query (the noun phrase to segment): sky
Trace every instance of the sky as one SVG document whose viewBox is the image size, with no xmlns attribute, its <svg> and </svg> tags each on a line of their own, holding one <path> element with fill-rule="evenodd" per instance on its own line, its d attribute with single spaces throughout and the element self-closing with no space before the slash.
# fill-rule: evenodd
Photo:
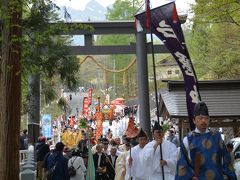
<svg viewBox="0 0 240 180">
<path fill-rule="evenodd" d="M 57 5 L 59 6 L 63 6 L 70 7 L 74 9 L 84 10 L 85 7 L 87 3 L 89 3 L 90 0 L 54 0 Z M 190 6 L 188 6 L 196 1 L 194 0 L 176 0 L 176 5 L 179 13 L 183 12 L 186 13 L 189 9 Z M 163 4 L 165 4 L 172 1 L 173 0 L 150 0 L 151 6 L 153 8 Z M 114 0 L 95 0 L 99 3 L 105 7 L 106 7 L 114 3 L 116 1 Z M 142 0 L 143 4 L 145 1 L 146 0 Z"/>
</svg>

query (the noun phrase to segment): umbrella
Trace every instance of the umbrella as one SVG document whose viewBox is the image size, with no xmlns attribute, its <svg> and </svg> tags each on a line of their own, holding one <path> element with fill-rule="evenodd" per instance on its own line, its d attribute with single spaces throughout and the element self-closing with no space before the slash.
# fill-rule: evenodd
<svg viewBox="0 0 240 180">
<path fill-rule="evenodd" d="M 124 101 L 126 101 L 122 98 L 118 98 L 116 99 L 112 101 L 111 100 L 111 105 L 124 105 Z"/>
<path fill-rule="evenodd" d="M 123 98 L 118 98 L 114 100 L 118 101 L 125 101 L 125 99 Z"/>
<path fill-rule="evenodd" d="M 134 118 L 133 117 L 129 117 L 129 120 L 127 128 L 125 132 L 126 137 L 130 138 L 134 138 L 138 135 L 139 131 L 139 130 L 136 125 L 134 121 Z"/>
</svg>

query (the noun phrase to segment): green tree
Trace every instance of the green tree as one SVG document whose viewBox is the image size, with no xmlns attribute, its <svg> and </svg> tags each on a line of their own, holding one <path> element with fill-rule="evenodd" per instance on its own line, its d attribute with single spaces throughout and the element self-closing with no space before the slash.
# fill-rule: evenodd
<svg viewBox="0 0 240 180">
<path fill-rule="evenodd" d="M 28 109 L 27 106 L 27 99 L 28 95 L 27 91 L 28 85 L 27 81 L 30 74 L 39 73 L 41 74 L 42 90 L 43 99 L 42 104 L 48 103 L 55 98 L 57 93 L 53 91 L 62 87 L 64 83 L 68 88 L 72 89 L 76 87 L 77 83 L 76 74 L 79 69 L 79 62 L 77 58 L 73 56 L 68 55 L 70 51 L 69 46 L 71 42 L 70 40 L 70 36 L 63 36 L 60 34 L 68 32 L 68 28 L 64 25 L 63 21 L 60 21 L 57 15 L 58 7 L 49 0 L 46 1 L 40 0 L 38 1 L 28 1 L 28 4 L 33 4 L 30 6 L 26 6 L 25 9 L 23 25 L 24 31 L 24 45 L 23 62 L 22 60 L 23 68 L 23 80 L 25 81 L 23 88 L 23 100 L 24 106 L 23 113 L 26 113 Z M 71 27 L 71 29 L 76 28 L 89 28 L 86 26 L 81 26 L 77 27 Z"/>
<path fill-rule="evenodd" d="M 53 80 L 57 81 L 60 79 L 70 87 L 73 87 L 76 82 L 75 75 L 79 66 L 76 58 L 68 56 L 67 44 L 69 44 L 67 36 L 59 36 L 61 32 L 68 29 L 61 23 L 60 23 L 55 12 L 57 8 L 50 0 L 0 0 L 0 40 L 1 44 L 0 63 L 0 133 L 0 164 L 1 168 L 0 175 L 0 179 L 8 179 L 15 180 L 19 179 L 19 146 L 20 124 L 21 96 L 21 85 L 23 88 L 22 94 L 25 101 L 24 106 L 27 106 L 27 80 L 29 75 L 33 73 L 41 73 L 46 86 L 46 92 L 49 92 L 49 87 L 54 85 Z M 52 94 L 48 93 L 48 98 L 52 98 Z M 53 22 L 57 23 L 57 25 L 49 25 Z M 84 28 L 82 27 L 71 27 L 74 28 Z M 21 83 L 21 76 L 23 80 Z"/>
<path fill-rule="evenodd" d="M 52 78 L 55 74 L 60 74 L 60 79 L 66 83 L 69 87 L 73 87 L 76 82 L 74 75 L 79 68 L 78 61 L 74 56 L 68 56 L 69 52 L 69 48 L 68 47 L 71 43 L 68 36 L 59 36 L 60 33 L 67 30 L 62 21 L 59 20 L 56 11 L 59 9 L 49 0 L 46 1 L 42 0 L 32 1 L 32 6 L 25 12 L 24 25 L 24 57 L 23 61 L 24 73 L 26 72 L 26 74 L 31 73 L 35 71 L 41 72 L 49 78 Z M 52 22 L 59 23 L 55 25 L 51 25 Z"/>
<path fill-rule="evenodd" d="M 19 179 L 19 142 L 20 120 L 21 94 L 21 66 L 20 66 L 22 42 L 21 43 L 22 31 L 21 23 L 22 17 L 22 9 L 23 1 L 19 0 L 0 0 L 0 19 L 1 25 L 0 30 L 1 36 L 0 40 L 1 44 L 0 61 L 0 127 L 0 165 L 1 169 L 0 174 L 0 179 L 8 179 L 15 180 Z"/>
<path fill-rule="evenodd" d="M 239 39 L 240 27 L 240 16 L 239 12 L 240 6 L 239 2 L 236 0 L 198 0 L 193 8 L 194 14 L 193 20 L 193 24 L 190 35 L 189 46 L 190 52 L 196 68 L 195 68 L 200 79 L 233 79 L 240 78 L 240 71 L 239 73 L 240 63 L 238 59 L 240 52 L 240 43 Z"/>
<path fill-rule="evenodd" d="M 112 7 L 110 8 L 108 8 L 106 16 L 108 20 L 129 20 L 133 19 L 134 15 L 136 14 L 140 7 L 142 2 L 139 0 L 131 0 L 133 1 L 125 0 L 116 0 Z"/>
<path fill-rule="evenodd" d="M 24 56 L 22 62 L 24 66 L 23 73 L 27 78 L 29 82 L 28 84 L 29 90 L 27 96 L 23 98 L 27 108 L 23 109 L 28 111 L 28 126 L 36 126 L 40 121 L 40 104 L 44 107 L 45 103 L 47 104 L 54 99 L 58 97 L 58 90 L 63 83 L 67 85 L 67 87 L 71 89 L 77 85 L 76 74 L 79 69 L 79 63 L 76 57 L 67 55 L 70 53 L 68 46 L 70 45 L 69 36 L 62 36 L 61 34 L 69 32 L 68 30 L 61 20 L 59 20 L 56 12 L 59 8 L 50 0 L 40 0 L 28 2 L 32 4 L 26 8 L 24 16 Z M 35 142 L 38 137 L 33 137 L 33 134 L 29 134 L 29 142 Z M 40 103 L 40 92 L 42 92 L 43 101 Z M 40 85 L 40 79 L 41 78 L 42 89 L 39 93 Z M 34 136 L 38 136 L 38 131 Z"/>
</svg>

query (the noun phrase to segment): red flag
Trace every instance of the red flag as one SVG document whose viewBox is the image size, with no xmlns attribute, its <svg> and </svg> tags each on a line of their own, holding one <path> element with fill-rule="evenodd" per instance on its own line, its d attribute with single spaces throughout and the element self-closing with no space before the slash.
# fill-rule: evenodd
<svg viewBox="0 0 240 180">
<path fill-rule="evenodd" d="M 150 0 L 146 0 L 145 4 L 146 6 L 146 12 L 145 10 L 146 16 L 146 28 L 149 29 L 150 29 L 150 22 L 151 24 L 150 19 Z"/>
<path fill-rule="evenodd" d="M 174 2 L 173 10 L 172 19 L 173 17 L 173 22 L 176 23 L 177 23 L 178 19 L 178 17 L 175 3 Z"/>
<path fill-rule="evenodd" d="M 83 102 L 83 113 L 82 114 L 86 116 L 88 115 L 89 109 L 89 101 L 88 97 L 84 97 Z"/>
<path fill-rule="evenodd" d="M 138 32 L 142 32 L 143 30 L 142 26 L 141 25 L 139 20 L 135 18 L 135 23 L 134 24 L 137 31 Z"/>
<path fill-rule="evenodd" d="M 91 87 L 89 90 L 89 97 L 88 95 L 89 105 L 93 104 L 92 103 L 92 93 L 93 89 Z"/>
</svg>

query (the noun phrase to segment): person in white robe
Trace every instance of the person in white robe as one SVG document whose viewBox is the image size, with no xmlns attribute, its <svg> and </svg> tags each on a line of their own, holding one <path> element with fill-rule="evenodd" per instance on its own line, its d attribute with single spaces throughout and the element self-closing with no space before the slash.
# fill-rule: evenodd
<svg viewBox="0 0 240 180">
<path fill-rule="evenodd" d="M 156 122 L 152 130 L 153 134 L 154 140 L 148 143 L 143 149 L 140 153 L 140 159 L 141 165 L 144 170 L 145 174 L 148 176 L 148 180 L 161 180 L 163 179 L 162 172 L 162 165 L 164 169 L 164 179 L 167 180 L 174 180 L 175 176 L 177 160 L 178 151 L 176 145 L 168 141 L 163 139 L 164 135 L 164 133 L 162 127 L 157 123 Z M 160 145 L 161 143 L 162 151 L 162 159 L 161 161 L 160 150 Z"/>
<path fill-rule="evenodd" d="M 131 176 L 133 180 L 147 180 L 148 177 L 146 173 L 145 172 L 144 167 L 140 162 L 140 153 L 143 149 L 144 147 L 148 142 L 148 138 L 145 132 L 141 129 L 138 135 L 137 139 L 139 144 L 131 149 L 131 155 L 128 156 L 126 162 L 126 169 L 127 173 L 131 179 Z"/>
</svg>

